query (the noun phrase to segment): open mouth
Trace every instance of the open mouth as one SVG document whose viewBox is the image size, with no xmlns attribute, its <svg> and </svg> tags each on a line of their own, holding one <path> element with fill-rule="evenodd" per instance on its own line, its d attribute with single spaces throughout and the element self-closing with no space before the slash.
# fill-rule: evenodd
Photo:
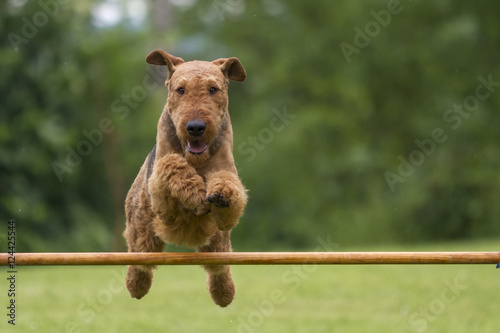
<svg viewBox="0 0 500 333">
<path fill-rule="evenodd" d="M 205 152 L 208 147 L 204 141 L 200 140 L 193 140 L 191 141 L 187 141 L 187 143 L 186 147 L 188 152 L 195 155 L 199 155 Z"/>
</svg>

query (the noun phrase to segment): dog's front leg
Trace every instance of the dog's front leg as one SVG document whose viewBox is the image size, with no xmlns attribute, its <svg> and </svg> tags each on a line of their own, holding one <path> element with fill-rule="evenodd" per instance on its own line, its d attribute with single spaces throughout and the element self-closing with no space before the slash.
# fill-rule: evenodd
<svg viewBox="0 0 500 333">
<path fill-rule="evenodd" d="M 207 197 L 209 202 L 213 204 L 211 211 L 220 230 L 229 230 L 237 224 L 240 217 L 243 213 L 247 200 L 246 190 L 237 175 L 228 171 L 217 171 L 207 176 Z"/>
<path fill-rule="evenodd" d="M 206 197 L 206 185 L 203 179 L 192 166 L 190 166 L 184 157 L 178 154 L 167 154 L 155 162 L 152 174 L 149 180 L 148 185 L 149 192 L 151 199 L 151 204 L 154 212 L 160 216 L 165 216 L 167 209 L 166 197 L 169 196 L 178 199 L 185 208 L 193 210 L 198 215 L 202 215 L 209 212 L 210 206 Z"/>
</svg>

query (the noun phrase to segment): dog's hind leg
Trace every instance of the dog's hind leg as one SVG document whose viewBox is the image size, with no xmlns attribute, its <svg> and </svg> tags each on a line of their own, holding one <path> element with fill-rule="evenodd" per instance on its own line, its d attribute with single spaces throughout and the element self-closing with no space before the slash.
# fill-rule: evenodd
<svg viewBox="0 0 500 333">
<path fill-rule="evenodd" d="M 235 292 L 235 286 L 231 274 L 231 270 L 229 265 L 204 265 L 204 268 L 208 275 L 207 284 L 209 291 L 214 302 L 221 307 L 225 307 L 229 305 L 234 298 Z M 231 252 L 232 250 L 230 240 L 230 231 L 224 231 L 218 230 L 210 239 L 209 244 L 198 248 L 198 252 Z"/>
<path fill-rule="evenodd" d="M 153 278 L 153 271 L 156 267 L 152 265 L 132 265 L 127 267 L 126 285 L 132 298 L 140 299 L 147 294 L 151 286 Z M 138 232 L 136 230 L 132 231 L 129 227 L 126 231 L 129 235 L 139 233 L 140 237 L 136 238 L 132 245 L 129 241 L 129 252 L 161 252 L 164 246 L 164 242 L 156 236 L 151 227 L 146 231 L 142 230 Z"/>
<path fill-rule="evenodd" d="M 155 233 L 153 225 L 153 221 L 156 217 L 147 204 L 139 207 L 141 208 L 133 207 L 137 202 L 130 197 L 127 197 L 127 226 L 124 235 L 127 242 L 129 252 L 162 252 L 165 243 Z M 153 278 L 153 271 L 156 266 L 150 265 L 133 265 L 127 267 L 126 284 L 132 298 L 140 299 L 147 294 L 151 286 Z M 142 200 L 146 200 L 144 191 L 140 196 Z"/>
</svg>

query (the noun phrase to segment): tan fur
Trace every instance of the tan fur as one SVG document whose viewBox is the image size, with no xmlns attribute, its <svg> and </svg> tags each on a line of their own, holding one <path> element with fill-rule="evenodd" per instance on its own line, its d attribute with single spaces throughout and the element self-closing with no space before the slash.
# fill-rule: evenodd
<svg viewBox="0 0 500 333">
<path fill-rule="evenodd" d="M 233 144 L 227 92 L 229 80 L 243 81 L 246 77 L 245 70 L 237 58 L 219 59 L 212 62 L 196 61 L 186 62 L 161 50 L 154 50 L 145 60 L 151 64 L 167 66 L 169 72 L 166 84 L 169 91 L 166 105 L 158 123 L 156 145 L 144 163 L 127 196 L 125 208 L 127 219 L 127 225 L 124 234 L 130 252 L 161 252 L 165 243 L 191 246 L 202 252 L 222 252 L 231 251 L 230 230 L 237 224 L 247 202 L 246 190 L 239 179 L 232 154 Z M 229 266 L 215 265 L 206 265 L 208 289 L 215 303 L 223 307 L 229 305 L 234 298 L 235 290 Z M 132 297 L 139 299 L 149 292 L 153 277 L 153 266 L 128 266 L 126 284 Z M 188 125 L 204 123 L 205 129 Z"/>
</svg>

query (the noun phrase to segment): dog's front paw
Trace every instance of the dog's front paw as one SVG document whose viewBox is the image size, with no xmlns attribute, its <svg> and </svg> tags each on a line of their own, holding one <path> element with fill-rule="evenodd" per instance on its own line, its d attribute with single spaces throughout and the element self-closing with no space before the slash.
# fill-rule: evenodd
<svg viewBox="0 0 500 333">
<path fill-rule="evenodd" d="M 209 175 L 207 182 L 207 199 L 212 205 L 212 213 L 219 229 L 222 230 L 229 230 L 235 226 L 238 222 L 239 218 L 243 212 L 247 199 L 246 191 L 245 189 L 236 175 L 227 171 L 220 171 L 213 174 Z"/>
<path fill-rule="evenodd" d="M 210 213 L 211 206 L 206 197 L 206 191 L 200 187 L 197 191 L 188 191 L 185 196 L 181 202 L 186 208 L 193 211 L 197 216 L 204 215 Z"/>
<path fill-rule="evenodd" d="M 230 206 L 230 200 L 225 198 L 223 193 L 215 192 L 207 197 L 208 202 L 209 202 L 220 208 L 225 208 Z"/>
<path fill-rule="evenodd" d="M 194 210 L 195 215 L 201 216 L 204 215 L 209 214 L 211 211 L 210 203 L 206 200 L 203 200 L 202 203 L 195 207 Z"/>
<path fill-rule="evenodd" d="M 208 191 L 207 200 L 216 207 L 223 208 L 231 207 L 237 199 L 238 193 L 238 188 L 234 186 L 231 182 L 225 181 L 221 181 L 210 184 Z"/>
<path fill-rule="evenodd" d="M 245 197 L 245 191 L 238 178 L 232 173 L 226 171 L 222 171 L 215 174 L 207 183 L 207 200 L 215 206 L 221 208 L 233 207 L 238 201 Z"/>
</svg>

